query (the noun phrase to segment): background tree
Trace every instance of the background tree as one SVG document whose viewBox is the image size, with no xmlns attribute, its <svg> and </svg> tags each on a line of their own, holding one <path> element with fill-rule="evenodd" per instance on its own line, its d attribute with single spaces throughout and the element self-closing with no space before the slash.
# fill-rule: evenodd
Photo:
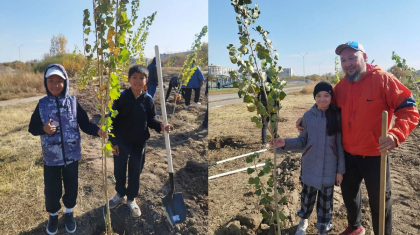
<svg viewBox="0 0 420 235">
<path fill-rule="evenodd" d="M 58 36 L 53 35 L 52 39 L 51 37 L 50 55 L 54 56 L 58 54 L 59 53 L 66 53 L 67 40 L 63 34 L 59 34 Z"/>
</svg>

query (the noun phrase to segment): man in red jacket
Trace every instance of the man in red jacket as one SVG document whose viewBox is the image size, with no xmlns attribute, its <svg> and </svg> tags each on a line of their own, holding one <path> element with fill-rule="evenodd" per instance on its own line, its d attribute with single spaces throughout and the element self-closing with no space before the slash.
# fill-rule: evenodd
<svg viewBox="0 0 420 235">
<path fill-rule="evenodd" d="M 367 55 L 362 45 L 357 42 L 351 41 L 337 46 L 335 53 L 340 56 L 342 68 L 346 75 L 334 88 L 334 102 L 341 109 L 342 121 L 342 139 L 345 156 L 346 171 L 341 186 L 343 198 L 347 211 L 348 228 L 339 235 L 365 235 L 365 230 L 361 224 L 362 220 L 361 207 L 361 193 L 360 186 L 363 179 L 364 179 L 369 198 L 374 233 L 378 235 L 379 225 L 379 205 L 380 157 L 382 149 L 390 151 L 401 144 L 418 124 L 419 120 L 419 113 L 410 90 L 403 85 L 395 76 L 382 70 L 378 66 L 366 63 Z M 392 235 L 392 215 L 391 182 L 389 174 L 389 162 L 387 160 L 385 216 L 385 234 Z M 381 120 L 383 111 L 388 111 L 388 126 L 390 126 L 393 114 L 396 116 L 395 125 L 389 129 L 386 138 L 381 138 Z"/>
<path fill-rule="evenodd" d="M 379 225 L 379 196 L 380 168 L 380 156 L 382 150 L 391 150 L 401 144 L 416 126 L 419 120 L 419 113 L 410 90 L 403 85 L 395 76 L 382 70 L 378 67 L 366 63 L 367 57 L 363 46 L 359 43 L 352 41 L 340 45 L 335 49 L 336 54 L 340 56 L 342 69 L 347 75 L 334 87 L 335 103 L 342 111 L 343 145 L 345 152 L 346 171 L 341 186 L 343 199 L 347 209 L 348 228 L 340 235 L 364 234 L 361 215 L 361 195 L 360 186 L 363 178 L 367 188 L 374 232 L 378 235 Z M 392 234 L 392 216 L 391 183 L 389 173 L 389 161 L 387 161 L 386 187 L 385 234 Z M 388 132 L 386 138 L 381 138 L 381 114 L 384 110 L 388 111 L 388 127 L 391 122 L 394 113 L 396 117 L 395 124 Z"/>
</svg>

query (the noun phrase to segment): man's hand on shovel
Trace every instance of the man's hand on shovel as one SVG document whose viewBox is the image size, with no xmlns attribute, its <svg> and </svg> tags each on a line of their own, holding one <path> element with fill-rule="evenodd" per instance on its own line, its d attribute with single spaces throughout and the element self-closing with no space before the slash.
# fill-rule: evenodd
<svg viewBox="0 0 420 235">
<path fill-rule="evenodd" d="M 396 140 L 394 136 L 389 134 L 384 138 L 385 137 L 380 137 L 379 140 L 379 151 L 381 152 L 385 150 L 386 150 L 390 151 L 396 147 Z"/>
</svg>

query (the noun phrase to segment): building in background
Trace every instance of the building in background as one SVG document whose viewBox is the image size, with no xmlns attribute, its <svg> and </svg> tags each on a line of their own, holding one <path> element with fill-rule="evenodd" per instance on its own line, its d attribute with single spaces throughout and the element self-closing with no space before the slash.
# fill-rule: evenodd
<svg viewBox="0 0 420 235">
<path fill-rule="evenodd" d="M 292 69 L 290 68 L 283 68 L 283 71 L 280 73 L 279 74 L 280 77 L 283 78 L 287 77 L 291 77 L 293 76 Z"/>
</svg>

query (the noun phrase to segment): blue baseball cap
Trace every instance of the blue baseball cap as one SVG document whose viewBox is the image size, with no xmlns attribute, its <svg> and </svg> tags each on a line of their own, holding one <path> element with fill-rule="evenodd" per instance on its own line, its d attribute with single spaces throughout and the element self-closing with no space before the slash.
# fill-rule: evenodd
<svg viewBox="0 0 420 235">
<path fill-rule="evenodd" d="M 341 51 L 346 48 L 351 48 L 357 51 L 363 51 L 361 52 L 365 53 L 365 51 L 362 45 L 362 44 L 359 43 L 355 41 L 350 41 L 348 42 L 340 45 L 336 48 L 335 53 L 338 55 L 340 55 Z"/>
</svg>

